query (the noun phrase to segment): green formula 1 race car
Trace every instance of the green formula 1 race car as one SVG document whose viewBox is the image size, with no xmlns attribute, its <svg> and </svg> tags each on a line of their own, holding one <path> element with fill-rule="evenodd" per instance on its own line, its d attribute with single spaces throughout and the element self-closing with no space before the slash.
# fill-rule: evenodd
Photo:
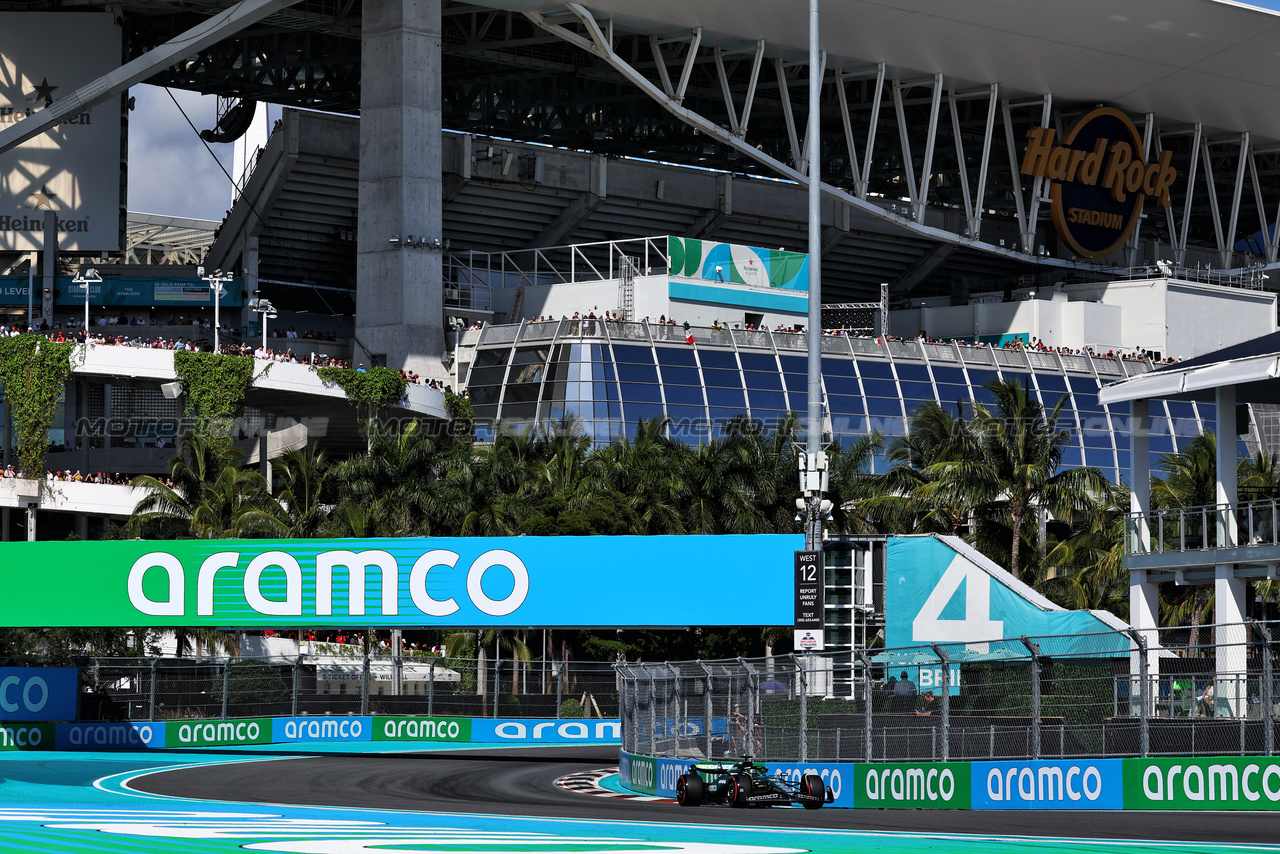
<svg viewBox="0 0 1280 854">
<path fill-rule="evenodd" d="M 769 776 L 764 765 L 746 759 L 736 762 L 702 762 L 694 764 L 688 773 L 681 775 L 676 781 L 676 800 L 681 806 L 726 805 L 738 808 L 761 807 L 799 803 L 807 809 L 818 809 L 832 799 L 821 777 L 815 774 L 807 774 L 798 782 L 781 777 Z"/>
</svg>

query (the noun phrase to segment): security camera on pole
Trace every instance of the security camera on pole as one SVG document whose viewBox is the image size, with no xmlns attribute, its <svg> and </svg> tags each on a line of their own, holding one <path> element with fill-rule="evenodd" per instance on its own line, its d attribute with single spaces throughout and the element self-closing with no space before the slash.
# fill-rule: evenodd
<svg viewBox="0 0 1280 854">
<path fill-rule="evenodd" d="M 219 331 L 220 325 L 220 297 L 226 293 L 225 285 L 234 279 L 234 274 L 219 270 L 215 270 L 211 275 L 205 276 L 205 267 L 201 266 L 197 270 L 198 277 L 207 282 L 215 298 L 214 349 L 214 353 L 220 353 Z"/>
</svg>

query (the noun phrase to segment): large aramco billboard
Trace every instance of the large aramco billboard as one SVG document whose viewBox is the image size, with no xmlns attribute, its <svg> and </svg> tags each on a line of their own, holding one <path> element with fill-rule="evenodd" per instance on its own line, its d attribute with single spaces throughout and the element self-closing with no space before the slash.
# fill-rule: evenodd
<svg viewBox="0 0 1280 854">
<path fill-rule="evenodd" d="M 45 211 L 55 212 L 60 246 L 64 251 L 119 250 L 121 114 L 120 99 L 114 98 L 71 115 L 60 124 L 0 155 L 0 251 L 33 251 L 43 249 Z M 79 88 L 121 65 L 121 31 L 111 13 L 5 13 L 0 49 L 0 129 L 4 129 L 73 94 Z"/>
<path fill-rule="evenodd" d="M 90 626 L 385 627 L 676 627 L 706 625 L 777 626 L 792 623 L 793 554 L 804 543 L 801 535 L 725 535 L 721 536 L 439 538 L 312 540 L 220 540 L 6 543 L 0 549 L 6 571 L 6 592 L 0 604 L 0 626 Z"/>
</svg>

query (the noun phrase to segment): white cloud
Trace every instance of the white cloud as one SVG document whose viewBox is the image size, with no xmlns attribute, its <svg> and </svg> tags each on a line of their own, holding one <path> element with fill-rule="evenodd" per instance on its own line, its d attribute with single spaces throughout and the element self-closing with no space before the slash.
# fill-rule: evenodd
<svg viewBox="0 0 1280 854">
<path fill-rule="evenodd" d="M 128 208 L 134 211 L 217 220 L 221 220 L 230 205 L 231 184 L 164 88 L 146 85 L 132 87 L 136 108 L 130 115 Z M 216 97 L 176 90 L 171 90 L 198 130 L 211 128 L 216 122 Z M 212 149 L 230 173 L 233 155 L 233 144 L 211 144 Z"/>
</svg>

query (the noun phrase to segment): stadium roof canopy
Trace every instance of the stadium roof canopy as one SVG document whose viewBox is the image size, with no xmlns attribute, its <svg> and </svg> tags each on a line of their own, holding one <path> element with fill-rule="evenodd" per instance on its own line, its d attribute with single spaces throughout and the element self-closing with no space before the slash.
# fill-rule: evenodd
<svg viewBox="0 0 1280 854">
<path fill-rule="evenodd" d="M 820 11 L 822 49 L 828 52 L 828 66 L 883 63 L 902 75 L 939 73 L 980 86 L 999 81 L 1006 91 L 1034 94 L 1048 92 L 1068 101 L 1109 104 L 1134 112 L 1280 139 L 1280 14 L 1256 6 L 1219 0 L 1072 0 L 1066 3 L 1020 2 L 1010 0 L 822 0 Z M 600 18 L 611 19 L 618 30 L 662 37 L 701 26 L 703 45 L 728 47 L 763 39 L 777 52 L 801 54 L 808 49 L 806 0 L 591 0 L 583 5 Z M 472 0 L 476 5 L 523 12 L 557 13 L 568 5 L 560 0 Z"/>
</svg>

